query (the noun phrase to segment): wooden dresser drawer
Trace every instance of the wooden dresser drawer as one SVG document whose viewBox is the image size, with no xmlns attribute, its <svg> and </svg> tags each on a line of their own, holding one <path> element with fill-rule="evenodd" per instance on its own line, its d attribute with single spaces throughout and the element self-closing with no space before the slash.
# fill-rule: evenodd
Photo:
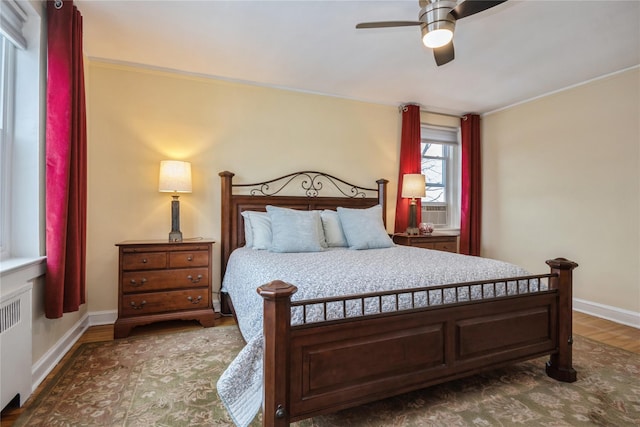
<svg viewBox="0 0 640 427">
<path fill-rule="evenodd" d="M 435 232 L 430 235 L 408 235 L 404 233 L 401 233 L 393 235 L 393 241 L 397 244 L 422 248 L 456 253 L 458 251 L 457 246 L 458 237 L 455 235 Z"/>
<path fill-rule="evenodd" d="M 146 314 L 168 312 L 174 312 L 177 310 L 184 310 L 205 308 L 209 307 L 209 294 L 206 288 L 180 291 L 154 292 L 141 294 L 123 295 L 122 300 L 122 310 L 120 314 L 125 317 L 128 316 L 138 316 Z"/>
<path fill-rule="evenodd" d="M 209 268 L 202 268 L 167 270 L 131 271 L 122 273 L 122 293 L 144 292 L 180 288 L 189 288 L 209 286 Z"/>
<path fill-rule="evenodd" d="M 169 254 L 169 268 L 199 267 L 204 267 L 208 266 L 209 260 L 209 252 L 205 251 L 196 251 L 192 252 L 173 252 Z"/>
<path fill-rule="evenodd" d="M 167 260 L 167 256 L 166 252 L 145 252 L 141 253 L 126 253 L 122 255 L 122 270 L 144 270 L 161 269 L 166 267 Z"/>
<path fill-rule="evenodd" d="M 119 248 L 118 317 L 114 325 L 114 339 L 128 336 L 132 328 L 151 323 L 170 320 L 198 320 L 204 327 L 214 326 L 217 315 L 214 310 L 212 298 L 212 250 L 213 240 L 201 239 L 195 241 L 172 242 L 162 241 L 127 241 L 116 244 Z"/>
<path fill-rule="evenodd" d="M 433 244 L 433 249 L 442 251 L 453 252 L 453 253 L 457 252 L 457 246 L 455 241 L 451 241 L 453 242 L 438 242 Z"/>
<path fill-rule="evenodd" d="M 417 241 L 419 242 L 412 242 L 411 246 L 423 248 L 428 249 L 434 249 L 436 248 L 434 243 L 428 242 L 421 242 Z"/>
</svg>

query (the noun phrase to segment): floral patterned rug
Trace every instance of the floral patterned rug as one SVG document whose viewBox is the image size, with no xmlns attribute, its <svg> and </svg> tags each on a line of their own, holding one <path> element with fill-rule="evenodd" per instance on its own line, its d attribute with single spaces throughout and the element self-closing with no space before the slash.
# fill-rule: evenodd
<svg viewBox="0 0 640 427">
<path fill-rule="evenodd" d="M 105 342 L 82 344 L 37 397 L 29 402 L 14 426 L 233 426 L 219 400 L 215 388 L 218 377 L 243 346 L 243 342 L 236 326 L 219 326 L 212 328 L 161 335 L 139 336 Z M 578 381 L 571 384 L 556 382 L 544 374 L 545 357 L 538 359 L 336 413 L 299 422 L 298 426 L 332 427 L 337 426 L 448 426 L 635 426 L 640 425 L 640 355 L 605 345 L 576 335 L 574 345 L 574 367 L 578 372 Z M 261 422 L 259 415 L 251 425 L 260 426 Z"/>
</svg>

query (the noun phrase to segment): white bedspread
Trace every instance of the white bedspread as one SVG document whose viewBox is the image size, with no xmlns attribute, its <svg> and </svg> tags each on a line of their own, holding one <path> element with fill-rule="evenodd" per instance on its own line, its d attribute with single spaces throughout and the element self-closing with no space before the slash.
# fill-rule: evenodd
<svg viewBox="0 0 640 427">
<path fill-rule="evenodd" d="M 518 266 L 494 260 L 404 246 L 397 246 L 392 248 L 363 250 L 334 249 L 313 253 L 275 253 L 244 248 L 237 249 L 231 254 L 223 281 L 223 291 L 228 292 L 234 304 L 240 330 L 247 344 L 219 379 L 216 389 L 234 421 L 240 427 L 247 426 L 259 411 L 262 401 L 262 361 L 263 341 L 262 332 L 263 302 L 255 289 L 273 280 L 281 280 L 295 285 L 298 289 L 291 299 L 300 300 L 374 292 L 397 289 L 414 288 L 528 275 L 529 273 Z M 300 310 L 292 314 L 292 324 L 302 323 Z M 511 293 L 506 284 L 502 290 L 498 289 L 496 293 Z M 481 298 L 472 291 L 466 298 L 471 299 Z M 442 303 L 435 297 L 430 304 Z"/>
</svg>

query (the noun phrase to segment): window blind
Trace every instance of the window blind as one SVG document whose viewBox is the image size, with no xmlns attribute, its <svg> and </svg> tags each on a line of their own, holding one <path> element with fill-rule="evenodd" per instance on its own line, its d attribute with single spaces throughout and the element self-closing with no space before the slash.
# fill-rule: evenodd
<svg viewBox="0 0 640 427">
<path fill-rule="evenodd" d="M 3 0 L 0 9 L 0 33 L 13 44 L 17 47 L 22 49 L 26 49 L 27 43 L 22 31 L 24 24 L 27 19 L 27 14 L 15 0 Z"/>
<path fill-rule="evenodd" d="M 442 144 L 458 145 L 458 128 L 439 127 L 426 125 L 421 125 L 421 139 L 424 141 L 430 141 L 435 143 Z"/>
</svg>

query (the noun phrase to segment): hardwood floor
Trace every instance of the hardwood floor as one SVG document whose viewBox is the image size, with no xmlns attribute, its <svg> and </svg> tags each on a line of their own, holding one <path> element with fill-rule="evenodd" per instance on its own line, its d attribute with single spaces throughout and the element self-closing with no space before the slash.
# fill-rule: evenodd
<svg viewBox="0 0 640 427">
<path fill-rule="evenodd" d="M 573 311 L 573 333 L 582 336 L 633 352 L 640 354 L 640 329 L 624 325 L 600 318 Z"/>
<path fill-rule="evenodd" d="M 640 354 L 640 329 L 638 329 L 574 311 L 573 322 L 573 333 L 636 353 Z M 42 390 L 49 379 L 53 377 L 67 360 L 70 355 L 81 343 L 113 340 L 113 325 L 92 326 L 87 330 L 58 365 L 47 377 L 22 408 L 7 407 L 0 415 L 0 427 L 10 427 L 29 404 Z M 165 322 L 134 328 L 131 335 L 139 335 L 163 333 L 168 333 L 198 328 L 202 327 L 196 322 L 177 322 Z M 224 317 L 217 320 L 217 325 L 231 325 L 235 323 L 232 317 Z"/>
</svg>

